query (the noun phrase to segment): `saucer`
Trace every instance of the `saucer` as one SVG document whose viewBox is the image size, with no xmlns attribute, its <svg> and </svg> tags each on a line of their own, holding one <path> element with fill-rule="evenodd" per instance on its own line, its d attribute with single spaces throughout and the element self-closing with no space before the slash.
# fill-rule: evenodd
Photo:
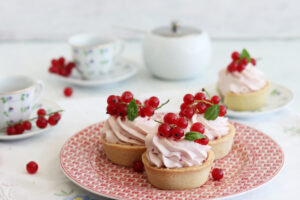
<svg viewBox="0 0 300 200">
<path fill-rule="evenodd" d="M 51 75 L 58 79 L 75 85 L 87 87 L 92 86 L 99 86 L 113 83 L 125 80 L 131 77 L 137 73 L 138 69 L 138 65 L 133 61 L 129 59 L 121 58 L 115 65 L 108 73 L 104 75 L 100 78 L 96 80 L 86 80 L 82 79 L 79 73 L 75 68 L 72 73 L 70 77 L 65 77 L 55 74 Z"/>
<path fill-rule="evenodd" d="M 231 117 L 242 118 L 247 118 L 260 116 L 276 112 L 286 108 L 289 105 L 293 102 L 294 98 L 294 93 L 289 89 L 281 85 L 275 83 L 271 83 L 269 90 L 268 96 L 267 97 L 266 104 L 262 107 L 256 110 L 250 111 L 235 111 L 228 109 L 226 115 Z M 216 89 L 216 84 L 212 84 L 205 87 L 211 95 L 219 94 L 218 93 Z"/>
<path fill-rule="evenodd" d="M 5 140 L 16 140 L 28 138 L 42 133 L 52 129 L 56 127 L 57 125 L 56 126 L 52 126 L 48 124 L 46 128 L 43 129 L 37 128 L 34 122 L 32 122 L 32 129 L 28 131 L 26 131 L 22 134 L 18 135 L 7 135 L 2 129 L 0 133 L 0 140 L 4 141 Z M 30 119 L 35 117 L 38 115 L 36 114 L 38 109 L 43 108 L 48 112 L 46 113 L 54 112 L 62 109 L 59 105 L 54 102 L 53 101 L 42 98 L 34 107 L 31 114 Z"/>
</svg>

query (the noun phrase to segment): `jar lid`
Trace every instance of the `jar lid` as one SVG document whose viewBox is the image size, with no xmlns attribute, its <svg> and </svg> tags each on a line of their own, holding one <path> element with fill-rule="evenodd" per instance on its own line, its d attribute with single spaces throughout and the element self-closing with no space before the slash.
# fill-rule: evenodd
<svg viewBox="0 0 300 200">
<path fill-rule="evenodd" d="M 196 35 L 201 33 L 201 30 L 198 29 L 193 27 L 183 26 L 179 26 L 177 22 L 172 22 L 171 26 L 160 27 L 153 30 L 152 32 L 153 34 L 168 37 L 180 37 L 192 35 Z"/>
</svg>

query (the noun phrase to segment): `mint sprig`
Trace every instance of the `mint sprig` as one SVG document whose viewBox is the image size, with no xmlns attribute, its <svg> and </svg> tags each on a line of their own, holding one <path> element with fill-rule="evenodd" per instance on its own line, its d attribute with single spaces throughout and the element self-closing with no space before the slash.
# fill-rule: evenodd
<svg viewBox="0 0 300 200">
<path fill-rule="evenodd" d="M 251 62 L 251 57 L 249 53 L 246 49 L 243 49 L 241 54 L 240 55 L 239 61 L 240 61 L 244 58 L 247 58 L 248 62 Z"/>
<path fill-rule="evenodd" d="M 131 121 L 135 121 L 133 120 L 136 119 L 138 116 L 138 106 L 135 99 L 132 99 L 128 105 L 127 110 L 127 119 Z"/>
<path fill-rule="evenodd" d="M 191 132 L 187 132 L 185 135 L 185 139 L 184 137 L 185 140 L 193 141 L 199 139 L 204 139 L 205 137 L 206 136 L 200 133 L 201 132 L 189 131 Z"/>
<path fill-rule="evenodd" d="M 218 104 L 214 104 L 216 105 L 211 105 L 211 106 L 207 108 L 204 114 L 204 117 L 208 120 L 214 120 L 219 116 L 220 110 L 220 105 Z"/>
</svg>

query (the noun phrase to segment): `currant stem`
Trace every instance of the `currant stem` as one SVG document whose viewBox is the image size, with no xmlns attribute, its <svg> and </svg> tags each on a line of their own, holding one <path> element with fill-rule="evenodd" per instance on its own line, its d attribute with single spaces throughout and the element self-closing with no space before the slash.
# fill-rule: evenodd
<svg viewBox="0 0 300 200">
<path fill-rule="evenodd" d="M 165 124 L 162 122 L 157 120 L 153 120 L 156 122 L 160 124 Z"/>
<path fill-rule="evenodd" d="M 65 110 L 59 110 L 54 112 L 48 113 L 45 115 L 42 116 L 44 117 L 45 116 L 49 116 L 54 114 L 57 113 L 63 112 Z M 33 118 L 28 120 L 28 121 L 32 121 L 36 119 L 38 119 L 39 116 Z"/>
<path fill-rule="evenodd" d="M 195 102 L 200 103 L 198 102 L 202 102 L 210 105 L 214 105 L 214 104 L 208 101 L 204 100 L 195 100 Z"/>
<path fill-rule="evenodd" d="M 211 97 L 211 96 L 208 91 L 204 88 L 202 88 L 202 92 L 203 90 L 210 99 Z"/>
<path fill-rule="evenodd" d="M 170 100 L 168 99 L 167 101 L 158 106 L 155 110 L 157 110 L 161 108 L 167 104 L 168 104 Z"/>
</svg>

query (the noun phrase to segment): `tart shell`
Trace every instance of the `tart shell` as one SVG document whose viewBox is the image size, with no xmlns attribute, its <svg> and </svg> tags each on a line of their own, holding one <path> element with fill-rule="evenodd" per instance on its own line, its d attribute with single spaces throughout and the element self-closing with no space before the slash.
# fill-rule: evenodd
<svg viewBox="0 0 300 200">
<path fill-rule="evenodd" d="M 146 147 L 144 146 L 131 145 L 121 144 L 116 144 L 107 142 L 103 135 L 101 139 L 104 150 L 107 157 L 112 163 L 117 164 L 123 166 L 132 167 L 134 162 L 142 160 L 141 159 L 142 154 L 146 151 Z"/>
<path fill-rule="evenodd" d="M 187 167 L 179 168 L 159 168 L 152 165 L 148 160 L 145 152 L 142 156 L 142 160 L 146 171 L 147 177 L 150 183 L 154 186 L 160 189 L 169 190 L 179 190 L 197 188 L 204 184 L 208 179 L 213 161 L 214 161 L 215 156 L 213 151 L 209 151 L 206 161 L 202 165 L 196 166 Z"/>
</svg>

